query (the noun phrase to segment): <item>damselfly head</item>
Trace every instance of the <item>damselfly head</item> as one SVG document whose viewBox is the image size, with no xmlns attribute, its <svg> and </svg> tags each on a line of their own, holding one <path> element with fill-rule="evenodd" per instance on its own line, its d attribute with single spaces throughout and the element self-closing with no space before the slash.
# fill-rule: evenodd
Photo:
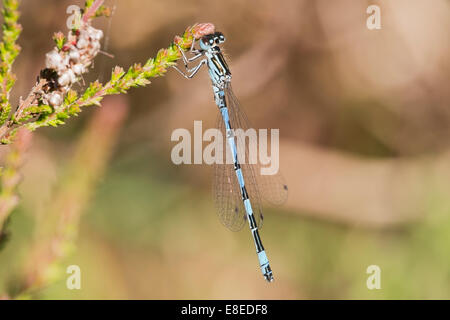
<svg viewBox="0 0 450 320">
<path fill-rule="evenodd" d="M 213 47 L 217 46 L 225 41 L 225 39 L 224 35 L 220 32 L 214 32 L 216 33 L 209 34 L 202 37 L 200 41 L 200 45 L 201 49 L 206 50 L 210 49 Z"/>
</svg>

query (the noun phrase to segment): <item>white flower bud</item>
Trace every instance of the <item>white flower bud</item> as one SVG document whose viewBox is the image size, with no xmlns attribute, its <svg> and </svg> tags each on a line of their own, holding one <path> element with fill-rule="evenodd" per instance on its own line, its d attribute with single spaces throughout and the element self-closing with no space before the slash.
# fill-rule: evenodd
<svg viewBox="0 0 450 320">
<path fill-rule="evenodd" d="M 99 40 L 103 37 L 103 33 L 102 31 L 91 26 L 89 26 L 86 31 L 87 36 L 94 40 Z"/>
<path fill-rule="evenodd" d="M 50 69 L 58 70 L 60 68 L 63 61 L 63 59 L 59 53 L 54 50 L 46 54 L 46 67 Z"/>
<path fill-rule="evenodd" d="M 65 55 L 63 58 L 62 65 L 62 69 L 65 69 L 68 65 L 69 67 L 70 57 L 68 55 Z"/>
<path fill-rule="evenodd" d="M 86 48 L 89 44 L 88 39 L 87 41 L 84 37 L 80 37 L 80 38 L 77 43 L 77 48 L 82 49 Z"/>
<path fill-rule="evenodd" d="M 97 41 L 93 41 L 91 44 L 92 47 L 91 47 L 90 51 L 91 55 L 97 55 L 101 48 L 101 46 L 99 42 Z"/>
<path fill-rule="evenodd" d="M 55 107 L 59 106 L 62 104 L 63 100 L 62 94 L 58 92 L 54 92 L 50 94 L 49 93 L 48 101 L 50 104 L 51 105 Z"/>
<path fill-rule="evenodd" d="M 70 69 L 67 71 L 70 77 L 71 84 L 72 83 L 73 83 L 77 81 L 77 78 L 73 70 Z"/>
<path fill-rule="evenodd" d="M 73 71 L 76 75 L 80 75 L 84 73 L 85 71 L 85 69 L 83 65 L 81 64 L 75 64 L 72 68 Z"/>
<path fill-rule="evenodd" d="M 74 73 L 71 69 L 69 69 L 61 75 L 58 80 L 58 84 L 61 86 L 65 86 L 70 84 L 76 81 L 76 77 Z"/>
<path fill-rule="evenodd" d="M 60 86 L 64 86 L 69 84 L 70 82 L 70 77 L 68 73 L 63 73 L 58 79 L 58 83 Z"/>
<path fill-rule="evenodd" d="M 103 37 L 103 31 L 101 30 L 95 30 L 95 32 L 93 32 L 92 37 L 93 39 L 98 41 L 102 39 Z"/>
<path fill-rule="evenodd" d="M 87 29 L 81 29 L 79 32 L 79 37 L 81 38 L 88 39 L 89 37 L 89 28 L 93 28 L 94 27 L 90 27 Z"/>
<path fill-rule="evenodd" d="M 72 61 L 77 62 L 78 62 L 80 58 L 80 54 L 78 50 L 77 49 L 73 49 L 69 52 L 69 56 Z"/>
</svg>

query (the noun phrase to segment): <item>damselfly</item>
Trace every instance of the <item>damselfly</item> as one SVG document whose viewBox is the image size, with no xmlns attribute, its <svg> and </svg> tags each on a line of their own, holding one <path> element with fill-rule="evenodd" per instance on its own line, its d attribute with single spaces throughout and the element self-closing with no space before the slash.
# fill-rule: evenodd
<svg viewBox="0 0 450 320">
<path fill-rule="evenodd" d="M 182 75 L 189 79 L 195 76 L 203 65 L 206 65 L 211 79 L 215 102 L 219 109 L 219 113 L 217 126 L 222 132 L 232 156 L 233 163 L 215 164 L 213 185 L 215 201 L 220 220 L 225 226 L 234 231 L 240 230 L 248 220 L 255 244 L 261 270 L 263 275 L 268 282 L 274 281 L 272 271 L 258 231 L 262 226 L 263 218 L 261 204 L 261 197 L 274 204 L 281 204 L 287 199 L 287 188 L 280 174 L 270 175 L 261 175 L 259 163 L 253 164 L 249 162 L 240 162 L 240 155 L 245 155 L 244 159 L 249 159 L 249 146 L 245 141 L 245 137 L 235 135 L 235 130 L 240 128 L 242 133 L 250 128 L 248 120 L 233 92 L 231 86 L 231 73 L 219 46 L 225 41 L 224 35 L 218 31 L 204 36 L 199 41 L 199 49 L 195 49 L 195 40 L 192 44 L 190 51 L 193 56 L 188 58 L 180 47 L 186 71 L 186 73 L 174 66 Z M 189 69 L 189 63 L 200 61 L 195 67 Z"/>
</svg>

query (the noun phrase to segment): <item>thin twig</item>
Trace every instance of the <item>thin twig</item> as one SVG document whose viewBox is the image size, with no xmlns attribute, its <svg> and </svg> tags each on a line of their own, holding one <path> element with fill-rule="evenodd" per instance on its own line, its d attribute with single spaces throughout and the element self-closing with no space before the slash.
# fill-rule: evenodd
<svg viewBox="0 0 450 320">
<path fill-rule="evenodd" d="M 96 14 L 96 13 L 100 8 L 104 2 L 104 0 L 96 0 L 88 9 L 84 15 L 83 18 L 83 22 L 86 23 L 92 19 Z"/>
</svg>

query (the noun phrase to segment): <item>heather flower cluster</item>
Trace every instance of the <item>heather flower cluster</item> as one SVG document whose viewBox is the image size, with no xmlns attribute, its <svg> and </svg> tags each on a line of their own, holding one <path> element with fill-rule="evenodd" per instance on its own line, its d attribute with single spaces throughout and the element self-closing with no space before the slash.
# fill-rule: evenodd
<svg viewBox="0 0 450 320">
<path fill-rule="evenodd" d="M 104 32 L 95 28 L 91 25 L 93 18 L 101 16 L 108 16 L 110 11 L 102 5 L 105 0 L 88 0 L 80 18 L 75 27 L 70 30 L 66 38 L 62 32 L 55 33 L 53 39 L 57 46 L 46 55 L 46 68 L 41 71 L 36 84 L 32 89 L 25 100 L 21 99 L 15 111 L 10 116 L 11 106 L 9 100 L 9 93 L 15 81 L 15 77 L 11 71 L 14 60 L 20 51 L 20 47 L 16 43 L 22 27 L 17 22 L 19 16 L 17 0 L 3 0 L 5 21 L 3 28 L 6 32 L 3 36 L 3 45 L 0 49 L 1 54 L 3 48 L 2 60 L 5 72 L 0 73 L 1 77 L 8 79 L 6 87 L 0 95 L 0 144 L 11 144 L 20 128 L 24 127 L 31 131 L 44 126 L 56 126 L 64 123 L 64 120 L 74 114 L 67 110 L 65 103 L 67 99 L 76 96 L 76 92 L 71 90 L 72 86 L 80 80 L 83 74 L 87 72 L 101 48 L 101 42 Z"/>
<path fill-rule="evenodd" d="M 40 75 L 47 80 L 47 84 L 44 88 L 44 93 L 41 97 L 41 103 L 54 107 L 58 107 L 62 105 L 64 98 L 66 94 L 73 84 L 80 80 L 81 75 L 87 72 L 88 68 L 99 52 L 101 47 L 100 41 L 103 37 L 103 31 L 93 28 L 88 21 L 87 23 L 82 23 L 80 29 L 70 31 L 67 41 L 62 33 L 57 33 L 54 38 L 57 45 L 52 51 L 46 54 L 46 67 Z"/>
</svg>

